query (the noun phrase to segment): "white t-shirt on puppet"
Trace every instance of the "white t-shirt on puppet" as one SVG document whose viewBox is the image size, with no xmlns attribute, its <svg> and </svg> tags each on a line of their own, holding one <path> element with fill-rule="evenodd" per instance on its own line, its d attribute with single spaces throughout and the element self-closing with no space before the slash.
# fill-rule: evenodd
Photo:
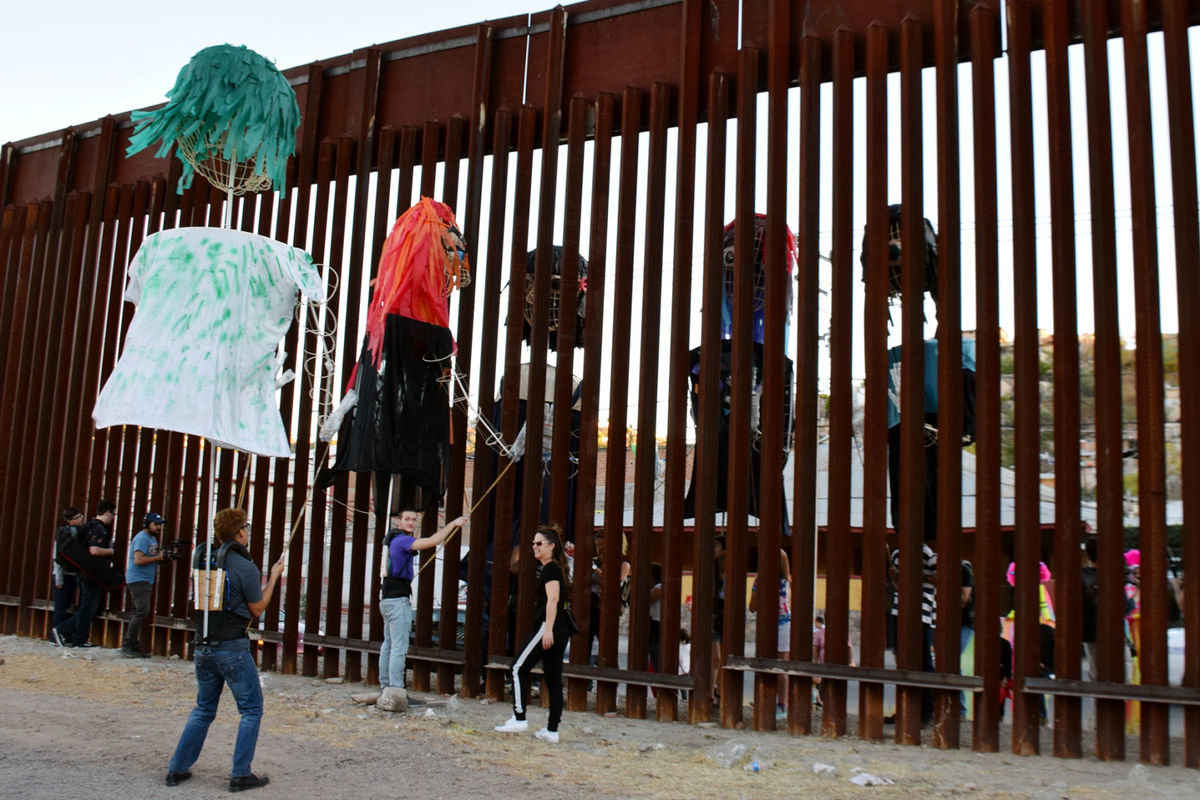
<svg viewBox="0 0 1200 800">
<path fill-rule="evenodd" d="M 203 436 L 216 444 L 266 456 L 289 457 L 292 451 L 275 398 L 276 348 L 292 323 L 298 290 L 309 297 L 321 297 L 321 281 L 308 252 L 258 235 L 236 230 L 191 227 L 163 231 L 147 237 L 129 267 L 125 299 L 138 307 L 124 340 L 123 353 L 104 386 L 92 413 L 97 427 L 137 425 Z"/>
</svg>

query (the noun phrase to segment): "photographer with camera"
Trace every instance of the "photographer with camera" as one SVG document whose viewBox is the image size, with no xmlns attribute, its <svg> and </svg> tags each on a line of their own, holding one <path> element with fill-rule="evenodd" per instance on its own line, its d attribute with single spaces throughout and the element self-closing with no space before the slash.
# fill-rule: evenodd
<svg viewBox="0 0 1200 800">
<path fill-rule="evenodd" d="M 126 587 L 129 594 L 132 616 L 127 627 L 121 653 L 125 658 L 149 658 L 148 654 L 142 651 L 139 644 L 140 634 L 145 620 L 149 613 L 152 591 L 159 563 L 172 557 L 172 553 L 160 547 L 158 539 L 166 521 L 162 515 L 156 512 L 145 514 L 143 529 L 136 534 L 131 542 L 126 571 Z"/>
</svg>

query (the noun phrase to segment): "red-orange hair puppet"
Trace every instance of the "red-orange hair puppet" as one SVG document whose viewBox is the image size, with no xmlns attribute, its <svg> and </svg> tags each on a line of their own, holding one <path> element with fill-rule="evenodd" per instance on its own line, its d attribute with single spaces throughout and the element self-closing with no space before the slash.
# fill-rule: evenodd
<svg viewBox="0 0 1200 800">
<path fill-rule="evenodd" d="M 423 196 L 419 201 L 398 218 L 384 246 L 368 312 L 367 329 L 368 346 L 375 364 L 379 366 L 387 315 L 396 314 L 443 327 L 449 328 L 449 311 L 446 298 L 452 290 L 469 285 L 470 275 L 465 242 L 456 224 L 453 212 L 447 205 Z"/>
</svg>

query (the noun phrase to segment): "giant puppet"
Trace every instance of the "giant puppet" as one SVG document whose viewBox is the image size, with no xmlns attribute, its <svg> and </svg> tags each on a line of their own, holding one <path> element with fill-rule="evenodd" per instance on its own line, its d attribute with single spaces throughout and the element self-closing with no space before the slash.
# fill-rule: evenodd
<svg viewBox="0 0 1200 800">
<path fill-rule="evenodd" d="M 747 477 L 749 494 L 749 514 L 761 518 L 761 488 L 764 480 L 783 482 L 783 474 L 766 476 L 762 475 L 763 346 L 765 322 L 766 279 L 767 269 L 786 269 L 786 304 L 790 310 L 792 301 L 792 277 L 795 273 L 797 242 L 791 230 L 785 226 L 785 262 L 778 266 L 765 264 L 766 215 L 755 214 L 754 225 L 752 266 L 753 272 L 752 360 L 751 367 L 752 402 L 751 421 L 751 471 Z M 729 478 L 728 467 L 730 440 L 729 420 L 732 378 L 733 301 L 736 229 L 737 223 L 735 219 L 725 226 L 723 238 L 723 252 L 719 396 L 722 402 L 717 431 L 717 454 L 718 478 L 715 490 L 717 512 L 727 511 Z M 785 431 L 781 444 L 785 457 L 791 448 L 793 412 L 792 396 L 793 361 L 785 356 L 783 410 Z M 699 424 L 699 377 L 702 347 L 691 349 L 690 377 L 693 423 Z M 693 474 L 685 499 L 685 518 L 695 517 L 698 464 L 693 463 Z M 782 533 L 790 535 L 789 516 L 785 499 L 781 509 Z M 785 497 L 781 487 L 780 497 Z"/>
<path fill-rule="evenodd" d="M 428 198 L 423 198 L 398 218 L 383 248 L 368 313 L 366 336 L 342 406 L 345 416 L 333 471 L 368 471 L 399 476 L 398 491 L 392 502 L 397 507 L 425 508 L 436 506 L 445 490 L 444 465 L 449 446 L 449 405 L 446 386 L 453 387 L 451 361 L 455 347 L 449 328 L 448 294 L 470 283 L 466 246 L 449 206 Z"/>
<path fill-rule="evenodd" d="M 521 458 L 516 461 L 513 484 L 514 514 L 512 528 L 515 536 L 518 532 L 522 509 L 525 456 L 536 457 L 541 461 L 544 479 L 537 519 L 542 522 L 548 521 L 552 485 L 551 432 L 557 420 L 569 426 L 567 459 L 563 462 L 569 471 L 566 518 L 556 521 L 563 526 L 566 541 L 575 539 L 575 502 L 579 452 L 582 384 L 572 376 L 572 391 L 569 409 L 559 409 L 554 406 L 557 366 L 548 363 L 543 394 L 544 411 L 542 436 L 525 437 Z M 588 261 L 577 254 L 573 281 L 569 286 L 564 280 L 564 248 L 554 244 L 550 250 L 550 291 L 544 302 L 547 308 L 546 341 L 549 350 L 558 355 L 564 342 L 559 333 L 573 325 L 573 348 L 583 349 L 586 313 Z M 532 345 L 535 301 L 534 276 L 538 251 L 534 249 L 527 252 L 522 329 L 522 340 Z M 518 429 L 524 428 L 527 414 L 530 364 L 521 364 L 518 392 Z M 565 292 L 574 292 L 576 309 L 573 319 L 563 318 L 561 301 Z M 498 394 L 494 406 L 493 425 L 499 428 L 504 408 L 504 398 Z M 494 520 L 494 503 L 489 511 L 489 521 Z M 514 547 L 520 543 L 514 538 Z M 500 386 L 505 384 L 502 376 Z"/>
<path fill-rule="evenodd" d="M 263 236 L 230 229 L 234 195 L 266 191 L 276 182 L 282 194 L 286 159 L 293 154 L 300 117 L 295 95 L 284 76 L 265 58 L 243 46 L 221 45 L 200 50 L 181 71 L 164 107 L 134 114 L 135 129 L 126 154 L 133 154 L 159 141 L 159 158 L 174 149 L 183 166 L 178 193 L 190 186 L 196 172 L 227 195 L 223 226 L 171 228 L 147 236 L 128 268 L 125 299 L 137 306 L 121 355 L 92 409 L 96 426 L 136 425 L 186 433 L 217 445 L 265 456 L 288 458 L 293 454 L 275 398 L 280 365 L 279 342 L 293 323 L 298 292 L 322 302 L 322 283 L 309 253 Z M 209 636 L 209 611 L 220 610 L 222 570 L 213 568 L 210 538 L 197 575 L 196 607 L 204 609 L 201 636 Z M 208 446 L 210 520 L 215 516 L 215 447 Z"/>
<path fill-rule="evenodd" d="M 321 298 L 322 284 L 308 252 L 253 233 L 222 228 L 186 227 L 168 229 L 147 236 L 128 268 L 125 299 L 137 306 L 120 358 L 103 387 L 92 413 L 98 428 L 126 424 L 177 431 L 201 437 L 219 445 L 267 456 L 290 457 L 291 448 L 275 399 L 278 343 L 293 322 L 298 290 L 310 298 Z M 282 179 L 285 161 L 294 150 L 299 114 L 294 93 L 283 76 L 268 60 L 244 47 L 224 45 L 203 49 L 182 69 L 165 105 L 149 112 L 134 112 L 135 129 L 127 152 L 131 155 L 159 140 L 159 157 L 174 147 L 184 166 L 178 192 L 190 185 L 196 172 L 230 195 L 264 190 Z"/>
<path fill-rule="evenodd" d="M 923 450 L 924 472 L 924 521 L 923 540 L 930 541 L 937 537 L 937 486 L 938 464 L 936 444 L 939 430 L 938 413 L 938 339 L 924 340 L 924 445 Z M 893 527 L 898 527 L 900 516 L 900 398 L 902 345 L 896 345 L 888 350 L 888 452 L 890 503 Z M 901 298 L 903 241 L 901 235 L 901 206 L 897 204 L 888 208 L 888 305 L 898 304 Z M 962 381 L 963 397 L 962 446 L 975 440 L 975 341 L 965 339 L 962 343 Z M 918 261 L 922 272 L 922 299 L 927 292 L 937 309 L 938 253 L 936 234 L 929 219 L 922 219 L 922 240 L 916 244 L 924 257 Z M 865 233 L 862 262 L 866 264 Z M 864 268 L 863 280 L 868 279 Z"/>
</svg>

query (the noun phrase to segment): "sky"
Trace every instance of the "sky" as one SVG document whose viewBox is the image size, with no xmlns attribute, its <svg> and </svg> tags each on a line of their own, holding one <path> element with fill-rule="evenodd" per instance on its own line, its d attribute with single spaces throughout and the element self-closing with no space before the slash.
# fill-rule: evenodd
<svg viewBox="0 0 1200 800">
<path fill-rule="evenodd" d="M 285 69 L 342 54 L 377 43 L 551 8 L 555 4 L 542 0 L 459 0 L 453 3 L 383 2 L 376 0 L 252 0 L 208 0 L 201 5 L 168 0 L 58 0 L 54 2 L 8 4 L 0 37 L 0 143 L 19 140 L 162 102 L 181 68 L 203 47 L 226 43 L 248 46 Z"/>
</svg>

